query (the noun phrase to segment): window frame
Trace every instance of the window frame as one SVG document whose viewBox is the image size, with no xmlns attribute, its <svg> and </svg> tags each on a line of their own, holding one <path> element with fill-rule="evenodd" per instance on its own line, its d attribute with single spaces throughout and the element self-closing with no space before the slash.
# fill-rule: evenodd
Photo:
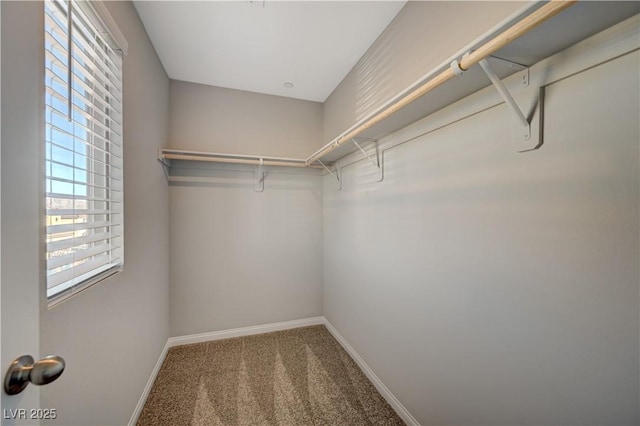
<svg viewBox="0 0 640 426">
<path fill-rule="evenodd" d="M 44 252 L 46 297 L 50 308 L 124 269 L 124 241 L 123 68 L 124 57 L 129 45 L 102 2 L 70 0 L 45 0 L 44 42 L 45 92 L 44 118 L 44 162 L 45 245 Z M 66 113 L 68 122 L 61 121 L 61 111 Z M 60 70 L 66 71 L 66 79 L 61 75 Z M 60 88 L 67 91 L 61 97 Z M 62 101 L 68 104 L 62 109 Z"/>
</svg>

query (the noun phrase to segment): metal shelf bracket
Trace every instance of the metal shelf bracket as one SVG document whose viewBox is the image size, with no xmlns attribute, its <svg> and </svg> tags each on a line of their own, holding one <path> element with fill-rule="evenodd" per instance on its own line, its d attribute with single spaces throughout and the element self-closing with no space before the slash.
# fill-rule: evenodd
<svg viewBox="0 0 640 426">
<path fill-rule="evenodd" d="M 260 157 L 259 162 L 257 169 L 255 173 L 255 179 L 254 188 L 255 192 L 263 192 L 264 190 L 264 182 L 265 174 L 263 170 L 264 163 L 264 159 Z"/>
<path fill-rule="evenodd" d="M 491 62 L 501 62 L 507 64 L 511 69 L 516 70 L 521 73 L 521 83 L 523 87 L 527 87 L 529 84 L 529 68 L 525 65 L 509 60 L 495 56 L 491 55 L 487 58 L 491 58 Z"/>
<path fill-rule="evenodd" d="M 162 149 L 161 148 L 159 149 L 158 160 L 162 166 L 166 179 L 169 180 L 169 171 L 171 167 L 171 160 L 165 159 L 162 153 Z"/>
<path fill-rule="evenodd" d="M 317 161 L 326 171 L 337 179 L 338 188 L 338 191 L 341 191 L 342 187 L 342 183 L 340 173 L 340 169 L 336 167 L 335 171 L 333 171 L 328 167 L 319 159 Z"/>
<path fill-rule="evenodd" d="M 377 140 L 373 139 L 366 139 L 374 144 L 375 152 L 375 157 L 369 153 L 358 143 L 355 137 L 351 139 L 354 144 L 365 156 L 378 170 L 377 182 L 381 182 L 383 179 L 383 166 L 382 155 L 380 154 Z"/>
<path fill-rule="evenodd" d="M 486 59 L 481 59 L 479 64 L 496 89 L 516 116 L 517 120 L 523 125 L 523 135 L 526 140 L 530 139 L 531 133 L 530 122 L 525 116 L 504 84 L 497 75 Z M 528 84 L 528 77 L 526 80 L 526 84 Z"/>
</svg>

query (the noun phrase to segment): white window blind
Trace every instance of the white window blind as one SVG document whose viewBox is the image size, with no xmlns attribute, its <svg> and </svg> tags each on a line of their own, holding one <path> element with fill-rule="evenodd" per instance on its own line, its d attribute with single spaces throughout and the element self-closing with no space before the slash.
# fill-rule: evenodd
<svg viewBox="0 0 640 426">
<path fill-rule="evenodd" d="M 47 295 L 50 302 L 63 299 L 101 280 L 120 269 L 124 264 L 123 241 L 122 76 L 122 56 L 105 39 L 107 32 L 97 28 L 86 12 L 87 3 L 63 0 L 46 0 L 45 7 L 46 126 L 45 131 L 46 247 Z"/>
</svg>

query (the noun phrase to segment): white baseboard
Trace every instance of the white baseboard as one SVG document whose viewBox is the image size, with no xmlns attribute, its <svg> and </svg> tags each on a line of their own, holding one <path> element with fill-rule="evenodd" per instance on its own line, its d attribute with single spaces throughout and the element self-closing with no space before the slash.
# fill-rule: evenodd
<svg viewBox="0 0 640 426">
<path fill-rule="evenodd" d="M 134 426 L 138 419 L 146 402 L 147 398 L 165 359 L 169 348 L 169 342 L 167 341 L 164 346 L 160 354 L 159 358 L 154 367 L 149 378 L 141 396 L 135 408 L 131 418 L 129 422 L 129 426 Z"/>
<path fill-rule="evenodd" d="M 377 376 L 373 371 L 356 351 L 324 316 L 324 324 L 328 330 L 357 364 L 380 393 L 403 421 L 409 426 L 421 426 L 418 422 L 391 392 Z"/>
<path fill-rule="evenodd" d="M 324 316 L 289 321 L 253 326 L 213 332 L 174 337 L 170 337 L 164 347 L 144 389 L 139 401 L 129 422 L 129 426 L 135 425 L 142 410 L 169 349 L 174 346 L 184 345 L 252 335 L 285 330 L 314 325 L 325 325 L 328 330 L 354 360 L 380 393 L 408 426 L 420 426 L 417 421 L 375 374 L 362 358 Z"/>
<path fill-rule="evenodd" d="M 219 331 L 189 335 L 184 336 L 172 337 L 168 338 L 168 343 L 169 347 L 181 345 L 198 343 L 238 337 L 246 336 L 290 329 L 314 325 L 319 325 L 324 324 L 324 317 L 313 317 L 303 319 L 274 323 Z"/>
</svg>

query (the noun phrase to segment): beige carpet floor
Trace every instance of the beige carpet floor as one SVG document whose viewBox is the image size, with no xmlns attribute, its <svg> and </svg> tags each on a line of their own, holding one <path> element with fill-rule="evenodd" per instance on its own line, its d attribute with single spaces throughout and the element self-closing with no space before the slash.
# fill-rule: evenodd
<svg viewBox="0 0 640 426">
<path fill-rule="evenodd" d="M 141 426 L 218 425 L 404 425 L 402 421 L 324 326 L 320 325 L 245 337 L 174 347 L 170 349 L 137 423 Z"/>
</svg>

